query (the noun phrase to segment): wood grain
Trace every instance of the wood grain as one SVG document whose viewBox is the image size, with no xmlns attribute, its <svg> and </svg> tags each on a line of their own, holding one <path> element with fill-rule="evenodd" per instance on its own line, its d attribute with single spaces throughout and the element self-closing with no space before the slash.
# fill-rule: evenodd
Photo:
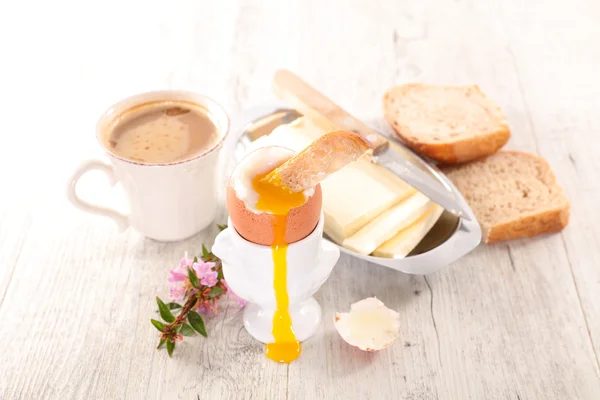
<svg viewBox="0 0 600 400">
<path fill-rule="evenodd" d="M 596 399 L 600 390 L 600 239 L 598 229 L 600 126 L 598 122 L 600 49 L 592 40 L 600 36 L 600 5 L 592 0 L 558 1 L 425 2 L 414 0 L 371 3 L 356 1 L 176 1 L 169 3 L 109 0 L 95 6 L 61 0 L 38 5 L 33 15 L 27 2 L 0 4 L 0 46 L 5 56 L 20 63 L 5 63 L 0 78 L 0 107 L 8 111 L 2 123 L 11 134 L 0 148 L 0 181 L 3 185 L 0 205 L 0 399 L 308 399 Z M 187 251 L 198 254 L 202 243 L 211 244 L 216 227 L 183 242 L 170 244 L 152 242 L 131 231 L 118 235 L 111 221 L 79 212 L 66 203 L 63 189 L 70 171 L 84 158 L 101 155 L 93 136 L 96 118 L 109 104 L 128 94 L 160 88 L 181 88 L 205 93 L 224 105 L 231 115 L 274 98 L 270 88 L 274 71 L 281 68 L 292 70 L 351 114 L 388 135 L 393 132 L 382 117 L 381 98 L 389 87 L 402 83 L 476 84 L 505 111 L 513 133 L 507 148 L 532 152 L 547 158 L 572 204 L 571 222 L 563 233 L 481 247 L 441 272 L 425 277 L 409 276 L 343 255 L 331 276 L 316 296 L 324 311 L 323 322 L 316 335 L 304 343 L 302 357 L 290 366 L 274 364 L 264 357 L 263 348 L 242 329 L 241 310 L 231 301 L 223 303 L 222 313 L 206 322 L 210 338 L 186 340 L 171 358 L 156 349 L 157 335 L 149 321 L 156 313 L 155 296 L 167 297 L 166 271 Z M 375 295 L 402 315 L 400 338 L 390 349 L 372 355 L 352 348 L 337 335 L 332 320 L 335 311 L 347 311 L 352 302 Z M 110 201 L 115 195 L 98 176 L 92 176 L 80 188 L 99 201 Z M 68 19 L 65 8 L 79 15 Z M 35 97 L 23 87 L 37 88 Z M 217 222 L 226 221 L 222 209 Z"/>
<path fill-rule="evenodd" d="M 593 3 L 587 2 L 577 2 L 577 7 L 566 10 L 552 4 L 532 29 L 525 30 L 517 26 L 512 26 L 507 30 L 511 41 L 511 55 L 515 69 L 519 75 L 518 87 L 523 100 L 523 109 L 537 152 L 548 160 L 553 167 L 559 182 L 565 190 L 572 205 L 570 226 L 556 239 L 554 252 L 564 253 L 568 258 L 567 263 L 579 298 L 585 325 L 593 350 L 593 356 L 597 369 L 596 373 L 600 375 L 600 304 L 596 295 L 600 290 L 600 271 L 592 266 L 600 263 L 600 238 L 595 227 L 600 223 L 600 216 L 596 211 L 597 203 L 594 199 L 600 198 L 600 185 L 597 179 L 591 178 L 600 167 L 600 162 L 597 155 L 600 151 L 600 124 L 596 118 L 591 117 L 600 107 L 597 94 L 600 89 L 600 81 L 592 76 L 591 72 L 600 60 L 600 49 L 596 48 L 584 52 L 582 38 L 597 36 L 600 30 L 592 13 L 581 14 L 576 10 L 589 10 Z M 549 33 L 542 28 L 543 24 L 559 19 L 573 28 L 553 33 L 547 47 L 525 48 L 524 43 L 544 40 Z M 546 95 L 541 91 L 549 80 L 560 75 L 560 79 Z M 542 68 L 537 67 L 533 60 L 547 60 Z M 563 63 L 567 58 L 571 67 L 567 75 Z M 505 13 L 504 18 L 510 17 L 510 13 Z M 527 12 L 535 12 L 529 6 Z"/>
<path fill-rule="evenodd" d="M 26 211 L 18 209 L 14 207 L 8 207 L 0 213 L 0 242 L 2 245 L 0 248 L 0 274 L 0 309 L 1 309 L 5 295 L 11 281 L 15 267 L 17 263 L 31 223 L 31 217 Z"/>
</svg>

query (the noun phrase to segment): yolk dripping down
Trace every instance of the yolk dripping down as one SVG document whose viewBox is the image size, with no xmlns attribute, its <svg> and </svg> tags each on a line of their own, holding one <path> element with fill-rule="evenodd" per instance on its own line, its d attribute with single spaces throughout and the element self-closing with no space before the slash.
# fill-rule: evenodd
<svg viewBox="0 0 600 400">
<path fill-rule="evenodd" d="M 268 212 L 273 215 L 272 224 L 274 239 L 272 246 L 272 256 L 274 264 L 274 289 L 276 301 L 276 310 L 273 317 L 273 332 L 274 342 L 266 345 L 266 353 L 267 357 L 277 362 L 288 363 L 294 361 L 299 355 L 301 351 L 301 344 L 296 338 L 293 330 L 291 317 L 288 310 L 289 304 L 289 298 L 287 290 L 287 261 L 286 256 L 288 244 L 285 239 L 287 215 L 291 209 L 303 205 L 306 200 L 303 192 L 292 192 L 270 183 L 260 182 L 267 173 L 255 177 L 252 182 L 254 190 L 259 196 L 256 207 L 260 210 Z"/>
</svg>

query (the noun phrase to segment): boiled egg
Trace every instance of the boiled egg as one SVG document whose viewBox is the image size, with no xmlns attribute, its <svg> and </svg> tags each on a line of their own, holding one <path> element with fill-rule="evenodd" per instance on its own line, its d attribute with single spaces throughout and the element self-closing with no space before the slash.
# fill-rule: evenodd
<svg viewBox="0 0 600 400">
<path fill-rule="evenodd" d="M 301 240 L 310 234 L 315 228 L 320 218 L 322 202 L 322 193 L 320 185 L 300 193 L 271 193 L 271 197 L 264 187 L 257 187 L 259 178 L 263 176 L 292 157 L 296 153 L 286 148 L 275 146 L 270 146 L 258 149 L 247 155 L 234 170 L 229 181 L 226 197 L 227 203 L 227 209 L 233 225 L 238 233 L 245 239 L 253 243 L 270 246 L 275 243 L 275 231 L 278 227 L 277 220 L 273 215 L 286 215 L 284 243 L 290 244 Z M 265 202 L 271 203 L 266 206 L 273 211 L 261 209 Z"/>
</svg>

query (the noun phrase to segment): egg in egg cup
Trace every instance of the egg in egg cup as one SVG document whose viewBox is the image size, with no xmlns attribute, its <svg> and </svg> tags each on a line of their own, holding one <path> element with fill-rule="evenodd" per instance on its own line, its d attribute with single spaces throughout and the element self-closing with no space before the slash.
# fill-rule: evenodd
<svg viewBox="0 0 600 400">
<path fill-rule="evenodd" d="M 324 218 L 322 211 L 322 194 L 319 181 L 364 154 L 371 147 L 356 134 L 344 131 L 337 131 L 322 136 L 300 153 L 278 146 L 269 146 L 257 149 L 246 156 L 235 169 L 229 181 L 227 191 L 228 227 L 217 236 L 212 252 L 222 260 L 224 277 L 229 287 L 239 296 L 249 302 L 244 312 L 244 326 L 254 338 L 266 344 L 267 356 L 278 362 L 291 362 L 299 356 L 302 342 L 314 334 L 321 321 L 321 308 L 313 296 L 328 278 L 340 255 L 338 247 L 323 238 Z"/>
</svg>

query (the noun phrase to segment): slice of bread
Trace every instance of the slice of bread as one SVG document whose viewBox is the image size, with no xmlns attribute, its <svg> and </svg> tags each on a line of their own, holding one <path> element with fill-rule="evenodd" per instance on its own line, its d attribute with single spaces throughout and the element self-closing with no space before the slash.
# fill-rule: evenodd
<svg viewBox="0 0 600 400">
<path fill-rule="evenodd" d="M 519 238 L 529 237 L 540 234 L 560 231 L 569 223 L 570 205 L 562 190 L 556 183 L 554 175 L 546 161 L 538 156 L 520 152 L 502 151 L 483 159 L 459 166 L 446 167 L 443 171 L 463 195 L 475 214 L 482 228 L 484 242 L 489 243 Z"/>
<path fill-rule="evenodd" d="M 486 97 L 477 86 L 444 86 L 417 84 L 407 84 L 392 88 L 384 96 L 383 101 L 384 115 L 404 143 L 418 153 L 444 164 L 453 164 L 466 162 L 492 154 L 502 147 L 509 140 L 510 130 L 505 117 L 498 106 Z"/>
</svg>

